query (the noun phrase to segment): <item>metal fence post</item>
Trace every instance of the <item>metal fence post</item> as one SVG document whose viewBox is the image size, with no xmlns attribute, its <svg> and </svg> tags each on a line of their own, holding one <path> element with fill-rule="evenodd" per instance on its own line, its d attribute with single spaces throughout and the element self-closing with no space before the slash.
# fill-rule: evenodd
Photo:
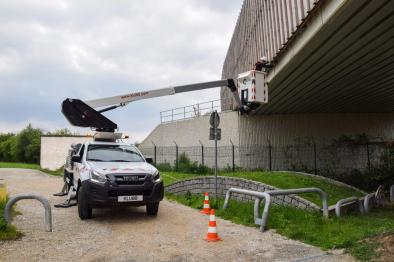
<svg viewBox="0 0 394 262">
<path fill-rule="evenodd" d="M 269 148 L 268 146 L 269 152 L 269 170 L 272 171 L 272 147 L 270 143 L 269 144 Z"/>
<path fill-rule="evenodd" d="M 369 144 L 367 141 L 366 145 L 367 157 L 367 161 L 368 171 L 371 171 L 371 167 L 370 156 Z"/>
<path fill-rule="evenodd" d="M 174 140 L 175 146 L 175 155 L 176 153 L 175 158 L 175 171 L 178 171 L 178 146 Z"/>
<path fill-rule="evenodd" d="M 314 156 L 314 174 L 317 175 L 317 156 L 316 143 L 313 144 Z"/>
<path fill-rule="evenodd" d="M 157 164 L 157 148 L 155 144 L 154 146 L 154 161 L 155 167 Z"/>
<path fill-rule="evenodd" d="M 153 144 L 153 148 L 154 160 L 154 164 L 156 167 L 157 163 L 157 149 L 155 144 L 152 140 L 151 143 Z"/>
<path fill-rule="evenodd" d="M 199 142 L 201 145 L 201 165 L 204 166 L 204 147 L 203 143 L 199 140 Z"/>
<path fill-rule="evenodd" d="M 232 145 L 232 172 L 235 172 L 235 147 L 231 139 L 230 138 L 230 142 Z"/>
</svg>

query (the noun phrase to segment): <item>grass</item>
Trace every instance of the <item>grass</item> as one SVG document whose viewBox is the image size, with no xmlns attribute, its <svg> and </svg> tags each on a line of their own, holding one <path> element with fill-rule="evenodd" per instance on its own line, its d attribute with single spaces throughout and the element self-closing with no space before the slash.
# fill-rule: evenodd
<svg viewBox="0 0 394 262">
<path fill-rule="evenodd" d="M 362 196 L 363 194 L 357 191 L 347 187 L 339 186 L 324 180 L 290 172 L 272 172 L 257 171 L 253 172 L 225 172 L 218 174 L 221 176 L 227 176 L 248 179 L 264 183 L 278 188 L 285 189 L 308 187 L 317 187 L 326 192 L 329 196 L 328 201 L 330 206 L 331 205 L 335 204 L 338 200 L 352 196 Z M 166 185 L 186 178 L 190 178 L 199 175 L 173 172 L 161 172 Z M 302 197 L 320 206 L 321 206 L 321 201 L 318 194 L 310 193 L 298 194 Z"/>
<path fill-rule="evenodd" d="M 15 227 L 11 225 L 7 225 L 7 224 L 4 217 L 4 209 L 6 204 L 6 200 L 0 200 L 0 241 L 7 240 L 14 240 L 18 238 L 22 235 Z"/>
<path fill-rule="evenodd" d="M 57 170 L 50 170 L 41 168 L 40 165 L 36 164 L 26 163 L 6 162 L 0 162 L 0 168 L 12 168 L 31 169 L 38 170 L 51 175 L 58 176 L 63 176 L 63 169 L 62 167 Z"/>
<path fill-rule="evenodd" d="M 359 242 L 363 239 L 377 235 L 386 232 L 394 232 L 394 206 L 389 206 L 383 209 L 376 209 L 367 215 L 363 216 L 355 214 L 346 215 L 340 218 L 334 217 L 326 219 L 316 212 L 309 212 L 291 207 L 272 205 L 271 208 L 268 223 L 268 229 L 274 229 L 281 235 L 313 245 L 321 247 L 322 249 L 345 248 L 348 252 L 361 261 L 368 261 L 376 256 L 375 250 L 376 246 L 375 244 Z M 217 203 L 212 203 L 216 208 L 215 212 L 217 216 L 231 221 L 235 223 L 254 227 L 258 227 L 254 224 L 253 217 L 253 203 L 243 203 L 232 200 L 230 202 L 229 208 L 225 210 L 222 209 L 223 199 L 219 199 Z M 166 194 L 167 198 L 197 209 L 202 209 L 203 197 L 189 194 L 181 196 L 177 196 L 170 194 Z"/>
<path fill-rule="evenodd" d="M 40 170 L 40 166 L 37 164 L 23 163 L 5 162 L 0 162 L 0 168 L 16 168 L 29 169 L 33 169 Z"/>
</svg>

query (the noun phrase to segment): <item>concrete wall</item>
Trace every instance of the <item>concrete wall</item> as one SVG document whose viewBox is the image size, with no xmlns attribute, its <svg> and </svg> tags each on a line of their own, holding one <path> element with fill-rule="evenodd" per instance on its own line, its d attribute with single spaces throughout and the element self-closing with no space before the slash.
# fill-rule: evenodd
<svg viewBox="0 0 394 262">
<path fill-rule="evenodd" d="M 318 143 L 322 142 L 329 141 L 342 135 L 351 135 L 364 133 L 373 138 L 381 138 L 385 140 L 394 140 L 394 113 L 331 114 L 314 114 L 309 114 L 266 115 L 260 115 L 241 117 L 239 123 L 239 137 L 241 146 L 252 145 L 267 145 L 269 140 L 272 145 L 277 145 L 294 144 L 297 139 L 306 139 L 313 140 Z"/>
<path fill-rule="evenodd" d="M 175 147 L 174 141 L 181 147 L 199 146 L 201 141 L 205 146 L 210 147 L 214 145 L 213 141 L 209 140 L 209 130 L 210 126 L 209 121 L 209 116 L 201 116 L 195 118 L 168 123 L 164 123 L 157 126 L 144 140 L 140 145 L 141 148 L 151 147 L 153 146 L 152 142 L 158 146 L 163 147 Z M 219 145 L 230 145 L 230 138 L 236 146 L 239 144 L 238 127 L 238 112 L 228 111 L 220 113 L 220 127 L 222 130 L 222 139 L 219 143 Z"/>
<path fill-rule="evenodd" d="M 222 130 L 222 139 L 219 143 L 219 146 L 224 146 L 231 145 L 230 140 L 237 146 L 244 146 L 267 145 L 270 143 L 274 146 L 279 145 L 294 144 L 299 140 L 312 140 L 317 143 L 328 142 L 342 135 L 352 135 L 364 133 L 373 138 L 380 138 L 384 140 L 394 140 L 394 113 L 330 114 L 298 114 L 276 115 L 245 115 L 239 116 L 237 112 L 229 112 L 220 113 L 221 120 L 220 127 Z M 152 147 L 152 142 L 161 147 L 174 147 L 174 140 L 181 147 L 200 146 L 199 139 L 207 147 L 213 146 L 213 141 L 209 140 L 209 116 L 203 116 L 201 117 L 158 125 L 147 137 L 140 145 L 141 148 Z"/>
<path fill-rule="evenodd" d="M 203 176 L 201 177 L 193 178 L 176 182 L 166 187 L 165 190 L 170 193 L 181 195 L 189 192 L 193 194 L 201 194 L 208 191 L 213 196 L 215 192 L 215 176 Z M 232 187 L 252 190 L 261 192 L 269 190 L 275 190 L 275 187 L 258 182 L 239 178 L 227 177 L 218 176 L 218 192 L 219 196 L 224 197 L 228 189 Z M 273 197 L 272 202 L 281 205 L 291 205 L 301 209 L 314 210 L 321 210 L 318 206 L 311 202 L 295 195 L 290 195 L 286 196 L 279 196 Z M 254 197 L 242 194 L 234 193 L 231 198 L 240 201 L 249 202 L 254 201 Z"/>
<path fill-rule="evenodd" d="M 61 168 L 65 163 L 67 154 L 71 144 L 74 143 L 83 143 L 92 139 L 91 137 L 59 137 L 41 136 L 41 149 L 40 164 L 42 168 L 46 169 L 55 170 Z"/>
<path fill-rule="evenodd" d="M 362 145 L 356 153 L 354 148 L 338 148 L 338 152 L 332 152 L 325 146 L 342 135 L 356 135 L 364 133 L 374 140 L 394 141 L 394 113 L 333 114 L 298 114 L 276 115 L 244 115 L 240 116 L 235 112 L 221 113 L 222 139 L 219 143 L 218 160 L 219 168 L 232 167 L 232 150 L 230 138 L 235 145 L 234 156 L 235 166 L 252 169 L 295 170 L 303 171 L 322 170 L 329 168 L 334 168 L 339 172 L 347 172 L 354 168 L 362 170 L 367 167 L 369 160 L 373 164 L 379 164 L 383 148 L 371 145 L 369 149 L 369 159 L 366 150 Z M 199 140 L 204 144 L 204 164 L 209 167 L 214 167 L 214 158 L 213 141 L 208 141 L 209 117 L 201 117 L 192 119 L 159 125 L 144 141 L 140 147 L 144 155 L 154 157 L 153 141 L 157 145 L 156 157 L 157 163 L 167 162 L 174 165 L 176 157 L 176 149 L 173 141 L 177 142 L 179 155 L 184 152 L 191 160 L 202 164 L 202 151 Z M 316 144 L 316 160 L 315 158 L 314 143 Z"/>
</svg>

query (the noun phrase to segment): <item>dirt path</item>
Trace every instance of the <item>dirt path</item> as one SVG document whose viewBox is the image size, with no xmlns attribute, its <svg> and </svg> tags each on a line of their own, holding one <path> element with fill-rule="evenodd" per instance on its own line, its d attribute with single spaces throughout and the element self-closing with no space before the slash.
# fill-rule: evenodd
<svg viewBox="0 0 394 262">
<path fill-rule="evenodd" d="M 164 200 L 161 204 L 158 217 L 150 218 L 146 216 L 144 208 L 138 208 L 93 210 L 94 219 L 87 221 L 81 221 L 78 217 L 76 207 L 65 209 L 53 209 L 53 219 L 54 231 L 50 233 L 44 231 L 43 207 L 37 202 L 32 200 L 19 201 L 16 208 L 23 214 L 16 217 L 13 222 L 25 235 L 19 240 L 0 242 L 0 261 L 181 261 L 353 261 L 348 256 L 327 254 L 319 249 L 296 241 L 286 239 L 271 231 L 261 233 L 258 229 L 241 226 L 221 219 L 217 219 L 219 233 L 224 241 L 213 243 L 208 243 L 202 240 L 206 234 L 208 217 L 190 208 Z M 34 192 L 47 196 L 52 204 L 61 202 L 64 198 L 53 197 L 52 194 L 60 190 L 62 183 L 62 178 L 50 176 L 35 170 L 11 169 L 0 169 L 0 178 L 5 179 L 10 195 L 25 192 Z"/>
</svg>

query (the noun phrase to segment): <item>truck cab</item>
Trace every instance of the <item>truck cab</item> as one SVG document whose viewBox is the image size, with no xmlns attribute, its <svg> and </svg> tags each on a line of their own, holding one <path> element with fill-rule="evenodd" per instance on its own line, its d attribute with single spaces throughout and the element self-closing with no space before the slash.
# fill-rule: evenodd
<svg viewBox="0 0 394 262">
<path fill-rule="evenodd" d="M 77 153 L 71 156 L 71 160 L 65 171 L 77 192 L 76 195 L 78 206 L 78 214 L 81 219 L 90 219 L 92 216 L 92 209 L 95 208 L 117 206 L 146 206 L 147 214 L 154 216 L 158 214 L 159 202 L 163 199 L 164 193 L 164 188 L 162 179 L 159 172 L 152 164 L 151 159 L 145 158 L 138 149 L 133 145 L 121 142 L 96 139 L 80 145 Z"/>
</svg>

